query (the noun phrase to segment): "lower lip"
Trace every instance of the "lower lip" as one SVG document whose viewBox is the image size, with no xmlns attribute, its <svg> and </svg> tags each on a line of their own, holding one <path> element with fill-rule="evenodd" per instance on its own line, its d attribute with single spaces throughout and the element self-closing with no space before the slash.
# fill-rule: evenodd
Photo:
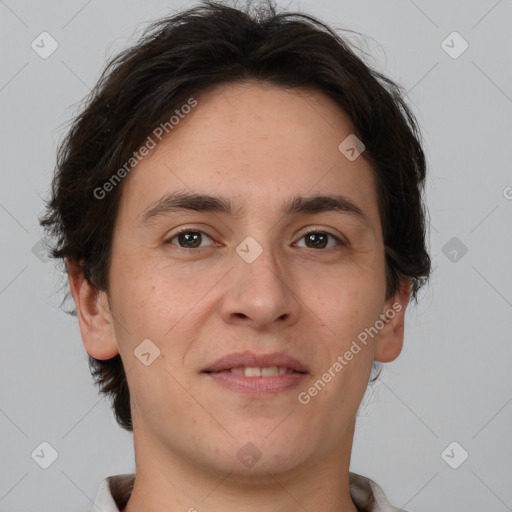
<svg viewBox="0 0 512 512">
<path fill-rule="evenodd" d="M 285 374 L 269 377 L 247 377 L 243 375 L 233 373 L 229 371 L 224 371 L 220 372 L 205 373 L 205 374 L 226 388 L 248 394 L 257 396 L 269 394 L 274 394 L 291 389 L 302 383 L 307 374 L 298 372 Z"/>
</svg>

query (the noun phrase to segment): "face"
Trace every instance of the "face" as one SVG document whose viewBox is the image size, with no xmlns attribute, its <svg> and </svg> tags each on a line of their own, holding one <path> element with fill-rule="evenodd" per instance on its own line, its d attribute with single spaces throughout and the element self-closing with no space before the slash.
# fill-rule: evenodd
<svg viewBox="0 0 512 512">
<path fill-rule="evenodd" d="M 321 92 L 288 90 L 275 86 L 248 83 L 223 85 L 197 98 L 198 104 L 173 130 L 125 179 L 113 239 L 109 296 L 102 314 L 110 308 L 109 318 L 89 328 L 80 320 L 85 345 L 91 355 L 106 358 L 120 352 L 127 374 L 136 442 L 156 459 L 183 458 L 215 471 L 260 474 L 290 470 L 336 458 L 349 449 L 357 409 L 366 388 L 374 357 L 383 361 L 395 358 L 401 350 L 403 316 L 408 294 L 386 300 L 384 251 L 373 170 L 362 155 L 351 162 L 337 147 L 353 130 L 349 117 Z M 267 369 L 262 377 L 252 377 L 227 371 L 211 371 L 218 360 L 235 353 L 257 356 L 279 354 L 282 360 L 232 359 L 223 366 L 291 367 L 286 355 L 299 363 L 301 372 L 275 376 Z M 178 207 L 162 197 L 178 193 L 214 196 L 231 205 L 231 213 L 196 201 L 196 210 Z M 402 311 L 394 309 L 393 320 L 377 322 L 399 299 Z M 384 326 L 362 343 L 361 333 L 377 323 Z M 318 196 L 335 197 L 339 202 L 316 199 L 316 208 L 307 208 L 308 200 Z M 242 453 L 262 458 L 252 467 L 243 463 Z M 93 341 L 95 329 L 104 349 Z M 343 356 L 352 348 L 352 358 Z"/>
</svg>

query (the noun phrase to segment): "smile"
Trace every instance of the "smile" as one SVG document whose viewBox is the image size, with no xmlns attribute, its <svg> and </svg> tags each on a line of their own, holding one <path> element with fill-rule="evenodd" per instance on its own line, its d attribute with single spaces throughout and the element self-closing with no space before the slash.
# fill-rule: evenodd
<svg viewBox="0 0 512 512">
<path fill-rule="evenodd" d="M 241 367 L 231 368 L 229 371 L 234 374 L 243 375 L 246 377 L 271 377 L 288 373 L 294 373 L 294 370 L 289 368 L 273 366 L 269 367 L 247 367 L 239 366 Z"/>
</svg>

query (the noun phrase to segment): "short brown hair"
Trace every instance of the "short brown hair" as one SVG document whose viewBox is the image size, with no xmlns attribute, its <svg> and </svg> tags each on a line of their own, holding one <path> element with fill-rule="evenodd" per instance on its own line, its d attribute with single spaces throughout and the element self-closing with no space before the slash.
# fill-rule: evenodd
<svg viewBox="0 0 512 512">
<path fill-rule="evenodd" d="M 59 148 L 50 198 L 40 222 L 53 242 L 51 257 L 79 263 L 88 282 L 98 290 L 109 291 L 108 275 L 113 230 L 123 183 L 110 190 L 107 198 L 100 200 L 93 194 L 129 159 L 155 127 L 166 121 L 172 113 L 192 96 L 196 97 L 219 84 L 255 80 L 290 88 L 309 88 L 321 91 L 341 107 L 351 118 L 357 136 L 365 145 L 364 157 L 372 164 L 375 174 L 385 249 L 387 298 L 395 295 L 403 279 L 411 282 L 411 295 L 417 302 L 417 292 L 428 279 L 432 264 L 425 245 L 426 211 L 422 199 L 426 170 L 426 163 L 416 119 L 405 103 L 401 87 L 366 64 L 335 31 L 314 17 L 301 13 L 278 13 L 269 0 L 252 11 L 250 3 L 245 11 L 209 1 L 154 23 L 145 32 L 136 45 L 124 51 L 109 62 Z M 129 390 L 121 358 L 117 355 L 109 360 L 97 360 L 89 356 L 89 365 L 102 393 L 111 396 L 117 422 L 127 430 L 132 430 Z"/>
</svg>

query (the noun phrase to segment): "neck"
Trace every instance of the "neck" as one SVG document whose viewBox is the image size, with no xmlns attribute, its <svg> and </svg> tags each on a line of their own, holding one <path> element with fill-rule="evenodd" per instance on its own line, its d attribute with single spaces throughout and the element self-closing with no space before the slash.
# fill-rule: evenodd
<svg viewBox="0 0 512 512">
<path fill-rule="evenodd" d="M 121 512 L 159 512 L 166 510 L 222 512 L 239 509 L 242 502 L 245 512 L 305 512 L 358 512 L 350 496 L 349 481 L 350 452 L 353 438 L 353 426 L 339 445 L 317 459 L 304 461 L 300 465 L 284 471 L 267 470 L 260 464 L 253 467 L 253 471 L 243 474 L 228 469 L 223 471 L 215 467 L 200 466 L 189 457 L 184 456 L 155 441 L 147 432 L 141 433 L 134 422 L 134 437 L 136 460 L 136 476 L 133 490 L 126 506 Z"/>
</svg>

